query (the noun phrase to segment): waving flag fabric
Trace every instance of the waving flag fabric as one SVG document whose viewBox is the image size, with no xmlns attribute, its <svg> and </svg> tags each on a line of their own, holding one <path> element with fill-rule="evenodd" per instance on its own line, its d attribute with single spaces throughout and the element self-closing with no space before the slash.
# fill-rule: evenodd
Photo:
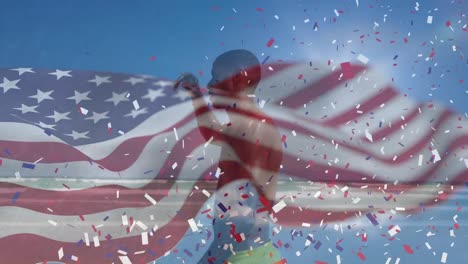
<svg viewBox="0 0 468 264">
<path fill-rule="evenodd" d="M 2 223 L 0 230 L 0 254 L 7 263 L 36 263 L 55 260 L 85 263 L 118 263 L 130 259 L 136 263 L 154 260 L 173 248 L 183 237 L 187 230 L 196 229 L 193 217 L 205 210 L 204 203 L 215 190 L 219 149 L 201 136 L 194 117 L 192 104 L 184 91 L 172 92 L 171 82 L 148 76 L 85 71 L 19 68 L 0 70 L 1 104 L 0 129 L 0 212 Z M 282 135 L 283 161 L 280 172 L 281 181 L 295 185 L 301 192 L 290 192 L 280 186 L 271 219 L 279 225 L 306 226 L 311 224 L 338 221 L 352 217 L 368 217 L 371 221 L 374 210 L 399 211 L 415 211 L 422 205 L 431 205 L 443 200 L 468 179 L 468 132 L 465 119 L 436 103 L 416 103 L 392 86 L 392 80 L 381 76 L 372 68 L 348 63 L 316 66 L 311 63 L 277 63 L 263 66 L 263 79 L 257 90 L 256 99 L 259 107 L 272 118 Z M 256 119 L 246 113 L 245 119 Z"/>
</svg>

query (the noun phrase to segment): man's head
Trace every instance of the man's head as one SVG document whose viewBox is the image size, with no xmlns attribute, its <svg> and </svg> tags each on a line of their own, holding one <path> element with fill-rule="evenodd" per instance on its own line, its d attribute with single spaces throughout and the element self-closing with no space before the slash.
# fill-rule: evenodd
<svg viewBox="0 0 468 264">
<path fill-rule="evenodd" d="M 219 55 L 213 63 L 212 72 L 212 80 L 207 84 L 211 94 L 215 94 L 225 96 L 244 96 L 248 94 L 253 94 L 257 85 L 260 81 L 261 77 L 261 69 L 259 61 L 254 54 L 246 50 L 238 49 L 240 50 L 232 50 Z"/>
</svg>

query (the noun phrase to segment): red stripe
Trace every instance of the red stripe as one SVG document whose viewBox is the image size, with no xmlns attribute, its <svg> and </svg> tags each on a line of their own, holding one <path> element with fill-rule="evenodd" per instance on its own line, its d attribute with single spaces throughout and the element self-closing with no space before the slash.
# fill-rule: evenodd
<svg viewBox="0 0 468 264">
<path fill-rule="evenodd" d="M 291 108 L 296 108 L 302 106 L 302 105 L 311 101 L 328 92 L 338 89 L 340 85 L 346 82 L 347 80 L 339 78 L 342 73 L 343 72 L 337 71 L 330 73 L 325 76 L 314 82 L 309 84 L 305 87 L 295 93 L 288 96 L 282 99 L 277 101 L 278 105 L 282 100 L 284 106 Z M 360 73 L 366 69 L 366 67 L 359 65 L 351 65 L 351 70 L 356 74 Z"/>
<path fill-rule="evenodd" d="M 361 104 L 359 109 L 358 109 L 354 108 L 349 109 L 345 112 L 335 117 L 326 120 L 326 121 L 322 123 L 326 126 L 330 126 L 335 127 L 357 118 L 370 111 L 378 107 L 382 104 L 388 102 L 399 94 L 397 90 L 391 87 L 386 87 L 380 92 L 367 100 Z M 359 110 L 363 113 L 358 113 Z"/>
</svg>

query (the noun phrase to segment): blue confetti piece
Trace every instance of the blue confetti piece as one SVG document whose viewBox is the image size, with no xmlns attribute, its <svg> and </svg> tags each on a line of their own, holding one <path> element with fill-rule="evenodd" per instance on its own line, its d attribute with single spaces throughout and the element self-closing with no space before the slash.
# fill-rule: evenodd
<svg viewBox="0 0 468 264">
<path fill-rule="evenodd" d="M 151 170 L 144 172 L 144 174 L 147 174 L 152 172 L 154 170 Z"/>
<path fill-rule="evenodd" d="M 106 216 L 103 220 L 103 221 L 107 221 L 109 218 L 109 216 Z"/>
<path fill-rule="evenodd" d="M 262 65 L 266 63 L 270 57 L 271 56 L 268 56 L 263 60 Z"/>
<path fill-rule="evenodd" d="M 228 210 L 227 209 L 222 203 L 219 203 L 218 206 L 224 213 Z"/>
<path fill-rule="evenodd" d="M 4 151 L 6 154 L 11 156 L 12 154 L 8 149 L 4 149 Z"/>
<path fill-rule="evenodd" d="M 22 166 L 23 168 L 34 169 L 35 168 L 35 164 L 25 163 L 24 162 Z"/>
<path fill-rule="evenodd" d="M 378 224 L 378 223 L 377 221 L 371 213 L 367 213 L 366 215 L 370 222 L 375 226 L 379 225 Z"/>
<path fill-rule="evenodd" d="M 20 192 L 16 192 L 13 196 L 12 198 L 12 202 L 13 204 L 17 202 L 16 201 L 19 197 L 20 196 Z"/>
<path fill-rule="evenodd" d="M 184 252 L 190 257 L 194 256 L 193 255 L 189 250 L 185 249 L 184 248 Z"/>
<path fill-rule="evenodd" d="M 149 249 L 148 252 L 150 254 L 154 257 L 156 257 L 156 252 L 152 251 L 154 250 Z"/>
<path fill-rule="evenodd" d="M 318 240 L 314 247 L 317 251 L 321 246 L 323 244 L 319 241 Z"/>
</svg>

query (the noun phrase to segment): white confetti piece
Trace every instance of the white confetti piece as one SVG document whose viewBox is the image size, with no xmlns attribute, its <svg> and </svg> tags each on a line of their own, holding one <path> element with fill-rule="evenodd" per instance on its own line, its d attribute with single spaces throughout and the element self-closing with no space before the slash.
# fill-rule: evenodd
<svg viewBox="0 0 468 264">
<path fill-rule="evenodd" d="M 122 263 L 123 264 L 132 264 L 132 263 L 128 257 L 129 256 L 119 256 L 119 258 Z"/>
<path fill-rule="evenodd" d="M 390 234 L 391 238 L 392 237 L 399 233 L 401 230 L 399 226 L 397 225 L 395 226 L 387 232 Z"/>
<path fill-rule="evenodd" d="M 309 19 L 305 19 L 304 22 L 305 23 L 309 23 L 311 21 Z"/>
<path fill-rule="evenodd" d="M 71 256 L 71 260 L 76 261 L 74 262 L 78 261 L 78 257 L 73 255 Z"/>
<path fill-rule="evenodd" d="M 177 168 L 178 165 L 177 162 L 174 162 L 174 163 L 172 166 L 173 171 L 176 167 Z"/>
<path fill-rule="evenodd" d="M 441 258 L 441 263 L 446 263 L 448 255 L 448 253 L 444 252 L 443 251 Z"/>
<path fill-rule="evenodd" d="M 464 159 L 465 166 L 468 168 L 468 159 Z"/>
<path fill-rule="evenodd" d="M 203 188 L 202 193 L 208 197 L 212 196 L 211 195 L 209 192 L 204 189 Z"/>
<path fill-rule="evenodd" d="M 359 0 L 356 0 L 356 6 L 359 7 Z"/>
<path fill-rule="evenodd" d="M 300 256 L 301 254 L 301 252 L 300 251 L 296 251 L 296 256 Z"/>
<path fill-rule="evenodd" d="M 425 242 L 425 244 L 427 248 L 427 249 L 431 250 L 432 249 L 429 243 L 427 242 Z"/>
<path fill-rule="evenodd" d="M 337 264 L 341 264 L 341 258 L 339 254 L 338 256 L 337 254 L 336 259 Z"/>
<path fill-rule="evenodd" d="M 318 191 L 314 194 L 314 198 L 316 198 L 320 197 L 321 193 L 322 192 Z"/>
<path fill-rule="evenodd" d="M 334 8 L 334 12 L 337 17 L 339 17 L 339 12 L 335 9 Z"/>
<path fill-rule="evenodd" d="M 273 211 L 276 213 L 277 213 L 282 210 L 282 209 L 286 207 L 286 202 L 285 204 L 284 200 L 282 200 L 280 201 L 272 207 Z"/>
<path fill-rule="evenodd" d="M 217 177 L 218 179 L 221 174 L 221 168 L 218 167 L 216 171 L 215 175 L 216 179 Z"/>
<path fill-rule="evenodd" d="M 98 236 L 94 236 L 93 239 L 94 245 L 95 247 L 99 247 L 100 246 L 100 242 Z"/>
<path fill-rule="evenodd" d="M 126 252 L 122 250 L 118 250 L 117 252 L 122 255 L 127 255 L 127 252 Z"/>
<path fill-rule="evenodd" d="M 197 232 L 198 230 L 198 228 L 194 219 L 192 218 L 188 220 L 189 225 L 191 228 L 192 232 Z"/>
<path fill-rule="evenodd" d="M 418 166 L 422 166 L 423 159 L 423 155 L 419 155 Z"/>
<path fill-rule="evenodd" d="M 212 142 L 213 138 L 213 136 L 211 137 L 210 138 L 204 145 L 204 149 L 205 148 Z"/>
<path fill-rule="evenodd" d="M 296 136 L 296 132 L 293 130 L 292 132 L 293 136 Z"/>
<path fill-rule="evenodd" d="M 365 56 L 363 54 L 359 54 L 357 58 L 358 60 L 365 64 L 367 64 L 369 61 L 369 59 Z"/>
<path fill-rule="evenodd" d="M 428 16 L 427 19 L 427 24 L 432 24 L 433 18 L 432 16 Z"/>
<path fill-rule="evenodd" d="M 16 171 L 18 172 L 15 172 L 15 175 L 16 179 L 22 178 L 21 177 L 21 176 L 20 172 Z"/>
<path fill-rule="evenodd" d="M 362 199 L 358 197 L 353 199 L 353 204 L 356 204 L 360 202 L 361 200 Z"/>
<path fill-rule="evenodd" d="M 64 254 L 63 249 L 63 247 L 61 247 L 58 252 L 58 254 L 59 260 L 63 258 Z"/>
<path fill-rule="evenodd" d="M 52 220 L 48 220 L 49 223 L 54 226 L 57 226 L 57 222 L 56 222 Z"/>
<path fill-rule="evenodd" d="M 80 111 L 83 115 L 87 115 L 88 111 L 88 110 L 82 107 L 80 107 Z"/>
<path fill-rule="evenodd" d="M 85 242 L 86 246 L 90 246 L 89 236 L 88 233 L 85 232 L 84 234 Z"/>
<path fill-rule="evenodd" d="M 274 15 L 274 18 L 278 20 L 279 20 L 279 16 L 278 15 Z"/>
<path fill-rule="evenodd" d="M 390 264 L 391 260 L 391 258 L 387 258 L 387 262 L 386 260 L 385 264 Z"/>
<path fill-rule="evenodd" d="M 176 128 L 174 127 L 173 129 L 175 136 L 177 142 L 179 140 Z"/>
<path fill-rule="evenodd" d="M 266 102 L 265 100 L 261 100 L 261 102 L 259 104 L 260 108 L 264 108 L 264 106 Z"/>
<path fill-rule="evenodd" d="M 128 221 L 127 215 L 123 214 L 125 215 L 122 215 L 122 222 L 123 226 L 128 226 L 129 222 Z"/>
<path fill-rule="evenodd" d="M 223 31 L 224 27 L 223 25 L 220 29 L 220 31 Z"/>
<path fill-rule="evenodd" d="M 154 205 L 156 205 L 157 201 L 148 194 L 146 192 L 144 197 Z"/>
<path fill-rule="evenodd" d="M 452 229 L 448 232 L 450 233 L 450 237 L 456 237 L 454 233 L 454 230 Z"/>
<path fill-rule="evenodd" d="M 311 226 L 310 223 L 302 223 L 302 226 L 305 227 L 310 227 Z"/>
<path fill-rule="evenodd" d="M 399 264 L 400 262 L 400 258 L 397 258 L 395 262 L 395 264 Z"/>
<path fill-rule="evenodd" d="M 132 102 L 135 109 L 136 110 L 138 110 L 140 108 L 139 104 L 137 100 L 135 100 Z"/>
<path fill-rule="evenodd" d="M 371 132 L 370 134 L 369 129 L 366 129 L 365 131 L 365 135 L 367 139 L 371 142 L 373 142 L 373 138 Z"/>
<path fill-rule="evenodd" d="M 403 207 L 396 207 L 395 210 L 398 211 L 405 211 L 405 208 Z"/>
<path fill-rule="evenodd" d="M 147 232 L 143 232 L 141 233 L 142 245 L 148 245 L 149 241 L 148 240 L 148 234 Z"/>
<path fill-rule="evenodd" d="M 142 230 L 146 230 L 148 227 L 142 222 L 138 220 L 137 222 L 136 220 L 136 225 L 138 225 Z"/>
<path fill-rule="evenodd" d="M 432 149 L 432 154 L 434 155 L 434 159 L 433 163 L 437 163 L 436 162 L 441 160 L 440 156 L 437 150 L 438 149 L 434 149 L 433 151 Z"/>
</svg>

